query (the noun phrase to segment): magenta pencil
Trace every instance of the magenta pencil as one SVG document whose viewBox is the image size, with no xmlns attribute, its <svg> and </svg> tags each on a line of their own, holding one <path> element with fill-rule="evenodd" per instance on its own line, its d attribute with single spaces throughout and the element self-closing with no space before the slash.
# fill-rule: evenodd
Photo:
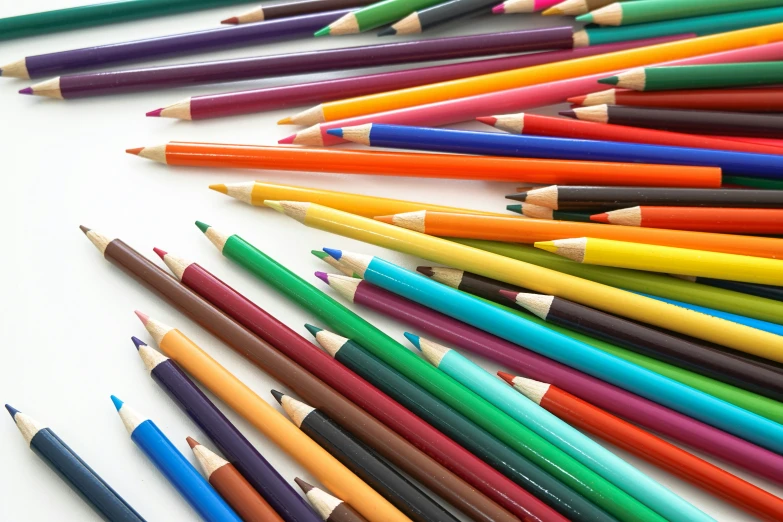
<svg viewBox="0 0 783 522">
<path fill-rule="evenodd" d="M 562 102 L 571 97 L 604 90 L 596 80 L 614 74 L 610 72 L 581 77 L 440 102 L 323 123 L 316 125 L 280 140 L 281 144 L 296 144 L 314 146 L 327 146 L 345 142 L 340 138 L 327 134 L 326 130 L 370 123 L 421 126 L 438 126 L 472 120 L 479 116 L 517 112 Z M 762 45 L 667 62 L 660 65 L 684 65 L 726 63 L 750 61 L 771 61 L 783 59 L 783 42 Z"/>
<path fill-rule="evenodd" d="M 347 284 L 342 283 L 331 287 L 347 299 L 410 325 L 430 336 L 436 337 L 450 344 L 494 361 L 533 379 L 551 383 L 596 406 L 660 434 L 731 463 L 777 483 L 783 485 L 783 457 L 746 441 L 631 393 L 542 356 L 375 286 L 360 279 L 356 279 Z M 320 279 L 329 278 L 324 273 L 316 273 Z"/>
<path fill-rule="evenodd" d="M 223 117 L 300 106 L 374 93 L 501 71 L 544 64 L 684 39 L 690 35 L 680 35 L 672 37 L 650 39 L 554 51 L 549 51 L 513 56 L 389 72 L 274 87 L 196 96 L 181 101 L 164 108 L 152 111 L 146 115 L 192 120 Z M 315 122 L 298 122 L 295 117 L 282 123 L 304 124 L 308 125 Z"/>
</svg>

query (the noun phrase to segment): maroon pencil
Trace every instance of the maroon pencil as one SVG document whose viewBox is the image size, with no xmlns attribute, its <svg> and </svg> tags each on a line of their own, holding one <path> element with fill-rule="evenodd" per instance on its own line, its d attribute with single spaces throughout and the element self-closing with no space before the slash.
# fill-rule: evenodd
<svg viewBox="0 0 783 522">
<path fill-rule="evenodd" d="M 691 35 L 675 36 L 592 46 L 582 48 L 543 52 L 514 56 L 389 72 L 258 89 L 195 96 L 147 113 L 147 116 L 194 120 L 223 117 L 300 106 L 307 106 L 329 101 L 484 74 L 607 53 L 683 39 Z M 295 116 L 281 120 L 280 124 L 300 124 L 305 125 L 310 123 Z"/>
<path fill-rule="evenodd" d="M 222 24 L 243 24 L 259 22 L 273 19 L 291 17 L 320 12 L 365 6 L 376 2 L 378 0 L 292 0 L 258 7 L 240 15 L 231 17 L 221 21 Z"/>
</svg>

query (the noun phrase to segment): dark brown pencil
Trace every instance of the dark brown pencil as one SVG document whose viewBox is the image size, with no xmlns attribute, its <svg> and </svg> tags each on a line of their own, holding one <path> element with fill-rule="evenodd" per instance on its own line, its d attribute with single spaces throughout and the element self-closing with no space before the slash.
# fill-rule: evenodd
<svg viewBox="0 0 783 522">
<path fill-rule="evenodd" d="M 621 125 L 695 134 L 705 134 L 727 136 L 742 136 L 772 138 L 783 138 L 783 116 L 766 114 L 725 112 L 721 111 L 691 110 L 621 106 L 609 105 L 597 105 L 559 112 L 561 115 L 570 117 L 583 121 Z"/>
<path fill-rule="evenodd" d="M 738 89 L 715 89 L 643 92 L 618 89 L 611 89 L 595 93 L 569 98 L 568 102 L 577 105 L 586 106 L 605 105 L 618 105 L 640 107 L 660 107 L 674 109 L 705 110 L 743 112 L 783 112 L 783 89 L 775 87 L 773 88 Z"/>
<path fill-rule="evenodd" d="M 237 16 L 231 17 L 221 21 L 222 24 L 233 24 L 231 25 L 252 23 L 279 18 L 292 17 L 307 14 L 365 6 L 373 3 L 377 0 L 294 0 L 292 1 L 279 3 L 270 5 L 262 6 Z"/>
<path fill-rule="evenodd" d="M 638 206 L 675 206 L 753 208 L 783 208 L 783 190 L 735 189 L 692 189 L 639 187 L 563 186 L 553 185 L 545 188 L 535 189 L 526 192 L 505 196 L 509 199 L 533 204 L 557 210 L 570 209 L 589 209 L 593 208 L 616 209 Z"/>
<path fill-rule="evenodd" d="M 451 287 L 482 298 L 505 305 L 510 303 L 499 294 L 500 290 L 512 290 L 518 292 L 528 292 L 533 293 L 530 290 L 505 283 L 486 277 L 476 274 L 457 269 L 445 267 L 434 267 L 418 266 L 417 271 L 441 283 Z"/>
<path fill-rule="evenodd" d="M 303 491 L 315 510 L 325 522 L 366 522 L 366 519 L 359 514 L 346 503 L 322 490 L 313 486 L 299 478 L 295 478 L 295 481 Z"/>
</svg>

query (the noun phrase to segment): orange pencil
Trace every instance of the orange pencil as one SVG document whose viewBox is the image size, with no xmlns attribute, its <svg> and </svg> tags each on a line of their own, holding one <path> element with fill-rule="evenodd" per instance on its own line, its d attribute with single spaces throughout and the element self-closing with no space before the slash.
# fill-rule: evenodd
<svg viewBox="0 0 783 522">
<path fill-rule="evenodd" d="M 590 216 L 592 221 L 638 227 L 646 227 L 737 234 L 762 234 L 779 235 L 783 234 L 783 209 L 742 208 L 674 207 L 660 206 L 638 206 Z"/>
<path fill-rule="evenodd" d="M 552 385 L 498 371 L 499 376 L 524 395 L 555 415 L 578 429 L 597 436 L 670 472 L 692 483 L 764 520 L 777 521 L 783 519 L 783 500 L 726 471 L 647 432 Z"/>
<path fill-rule="evenodd" d="M 260 169 L 412 177 L 421 177 L 504 182 L 524 182 L 552 184 L 683 187 L 719 187 L 721 183 L 721 169 L 716 167 L 679 166 L 499 157 L 376 151 L 362 151 L 290 147 L 178 142 L 171 142 L 165 145 L 126 150 L 131 154 L 169 165 L 220 168 Z"/>
<path fill-rule="evenodd" d="M 380 221 L 437 237 L 453 237 L 517 243 L 531 243 L 578 237 L 586 237 L 692 249 L 778 259 L 783 258 L 783 240 L 771 238 L 635 227 L 566 221 L 555 221 L 461 214 L 429 211 L 416 211 L 407 213 L 375 217 Z"/>
</svg>

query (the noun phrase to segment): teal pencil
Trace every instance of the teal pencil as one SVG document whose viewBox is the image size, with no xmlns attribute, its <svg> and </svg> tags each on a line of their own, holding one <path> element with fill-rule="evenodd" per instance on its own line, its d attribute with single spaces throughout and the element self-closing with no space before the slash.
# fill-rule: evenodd
<svg viewBox="0 0 783 522">
<path fill-rule="evenodd" d="M 406 332 L 405 337 L 419 350 L 427 361 L 513 418 L 632 496 L 671 522 L 715 521 L 714 519 L 563 421 L 520 394 L 497 377 L 489 373 L 454 350 Z"/>
</svg>

